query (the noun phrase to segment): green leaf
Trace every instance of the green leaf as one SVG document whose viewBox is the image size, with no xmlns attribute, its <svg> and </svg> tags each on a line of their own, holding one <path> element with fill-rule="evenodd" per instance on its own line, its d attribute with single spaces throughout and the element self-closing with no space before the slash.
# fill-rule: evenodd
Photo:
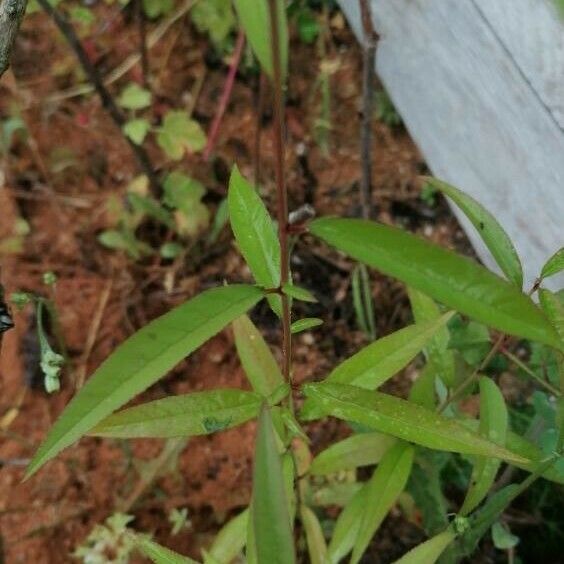
<svg viewBox="0 0 564 564">
<path fill-rule="evenodd" d="M 258 563 L 291 564 L 296 561 L 294 550 L 293 534 L 291 529 L 287 495 L 285 489 L 281 460 L 278 450 L 277 443 L 270 410 L 267 404 L 263 403 L 260 414 L 256 441 L 255 462 L 253 476 L 253 487 L 252 516 Z"/>
<path fill-rule="evenodd" d="M 181 160 L 186 151 L 191 152 L 197 152 L 204 148 L 206 141 L 206 136 L 200 125 L 189 117 L 184 110 L 168 111 L 157 134 L 157 142 L 169 157 L 174 160 Z"/>
<path fill-rule="evenodd" d="M 277 288 L 280 284 L 280 264 L 281 258 L 280 247 L 275 227 L 269 214 L 259 195 L 240 173 L 235 165 L 231 174 L 228 193 L 228 202 L 231 226 L 240 249 L 257 283 L 267 288 Z M 281 298 L 277 295 L 269 295 L 268 300 L 273 310 L 281 317 Z"/>
<path fill-rule="evenodd" d="M 161 15 L 165 15 L 171 12 L 171 11 L 174 6 L 174 0 L 142 0 L 144 12 L 148 18 L 152 19 L 156 18 Z"/>
<path fill-rule="evenodd" d="M 291 325 L 291 333 L 294 334 L 308 330 L 323 324 L 323 320 L 316 318 L 306 318 L 295 321 Z"/>
<path fill-rule="evenodd" d="M 506 437 L 508 426 L 508 414 L 504 398 L 496 384 L 490 378 L 482 377 L 479 382 L 480 390 L 480 418 L 479 431 L 480 435 L 501 446 L 505 446 Z M 461 515 L 466 516 L 478 506 L 486 496 L 494 482 L 501 462 L 494 458 L 478 457 L 474 464 L 470 482 L 470 486 L 460 512 Z"/>
<path fill-rule="evenodd" d="M 211 289 L 206 291 L 146 325 L 117 348 L 103 363 L 69 404 L 55 423 L 27 469 L 26 477 L 31 476 L 45 463 L 90 430 L 99 422 L 139 393 L 147 388 L 229 323 L 256 304 L 264 294 L 259 289 L 245 285 L 235 285 Z"/>
<path fill-rule="evenodd" d="M 371 341 L 376 338 L 376 334 L 374 312 L 374 307 L 368 272 L 364 264 L 358 264 L 353 271 L 351 282 L 352 290 L 353 303 L 358 323 L 360 327 Z"/>
<path fill-rule="evenodd" d="M 362 484 L 358 482 L 331 482 L 326 486 L 322 487 L 315 492 L 312 497 L 312 503 L 317 506 L 331 506 L 335 505 L 343 507 L 347 505 L 362 487 Z"/>
<path fill-rule="evenodd" d="M 545 278 L 551 276 L 560 272 L 564 269 L 564 247 L 561 247 L 555 254 L 550 257 L 543 267 L 541 273 L 541 278 Z"/>
<path fill-rule="evenodd" d="M 128 138 L 136 144 L 138 145 L 142 144 L 145 138 L 151 127 L 151 124 L 145 119 L 140 118 L 131 120 L 125 123 L 123 127 L 123 131 Z"/>
<path fill-rule="evenodd" d="M 216 560 L 222 563 L 228 563 L 233 561 L 241 552 L 245 545 L 247 527 L 249 519 L 249 508 L 245 510 L 225 524 L 216 536 L 209 550 L 209 555 Z"/>
<path fill-rule="evenodd" d="M 313 475 L 325 475 L 357 467 L 377 464 L 388 450 L 397 440 L 392 437 L 376 432 L 369 432 L 353 435 L 332 445 L 315 457 L 310 466 L 310 473 Z"/>
<path fill-rule="evenodd" d="M 344 508 L 337 519 L 328 549 L 327 556 L 327 562 L 331 564 L 338 564 L 352 548 L 358 533 L 366 503 L 366 497 L 368 490 L 369 484 L 367 483 L 361 487 Z"/>
<path fill-rule="evenodd" d="M 110 415 L 97 424 L 89 433 L 90 435 L 119 438 L 130 438 L 153 437 L 166 438 L 196 436 L 224 430 L 238 425 L 257 416 L 262 400 L 260 395 L 250 392 L 233 389 L 221 389 L 168 397 L 135 406 Z"/>
<path fill-rule="evenodd" d="M 434 564 L 438 559 L 447 547 L 455 538 L 455 533 L 449 529 L 422 543 L 415 547 L 393 564 Z"/>
<path fill-rule="evenodd" d="M 368 389 L 375 389 L 410 363 L 413 359 L 433 337 L 447 322 L 452 316 L 454 312 L 449 312 L 436 320 L 409 326 L 377 340 L 346 360 L 335 368 L 326 379 L 326 382 L 348 384 Z"/>
<path fill-rule="evenodd" d="M 540 303 L 547 317 L 560 337 L 561 345 L 560 349 L 564 351 L 564 302 L 554 293 L 547 289 L 541 288 L 539 291 L 539 295 Z"/>
<path fill-rule="evenodd" d="M 432 177 L 424 177 L 424 180 L 450 198 L 464 213 L 474 226 L 506 277 L 521 290 L 523 283 L 523 273 L 520 259 L 510 238 L 492 214 L 473 198 L 451 185 Z"/>
<path fill-rule="evenodd" d="M 355 541 L 350 564 L 358 564 L 371 539 L 405 487 L 412 467 L 414 452 L 413 446 L 403 442 L 394 445 L 384 456 L 369 482 L 365 500 L 365 507 L 359 530 Z"/>
<path fill-rule="evenodd" d="M 130 83 L 123 90 L 117 100 L 120 106 L 126 109 L 133 110 L 137 110 L 145 108 L 151 105 L 151 92 L 143 88 L 136 83 Z"/>
<path fill-rule="evenodd" d="M 316 303 L 318 301 L 313 294 L 308 290 L 288 283 L 283 285 L 282 289 L 283 293 L 292 298 L 306 302 L 312 303 Z"/>
<path fill-rule="evenodd" d="M 316 515 L 310 508 L 305 505 L 302 505 L 300 510 L 301 520 L 304 527 L 310 562 L 312 564 L 325 564 L 325 557 L 327 552 L 327 548 L 322 528 Z"/>
<path fill-rule="evenodd" d="M 206 190 L 202 183 L 178 171 L 175 171 L 168 174 L 163 184 L 164 193 L 163 196 L 163 202 L 168 206 L 172 208 L 181 210 L 188 214 L 192 211 L 194 204 L 200 202 L 206 192 Z"/>
<path fill-rule="evenodd" d="M 197 30 L 201 33 L 208 33 L 216 48 L 220 50 L 225 43 L 236 24 L 235 18 L 230 0 L 208 0 L 205 2 L 197 2 L 192 8 L 190 12 L 191 18 Z"/>
<path fill-rule="evenodd" d="M 196 561 L 188 557 L 183 556 L 155 542 L 145 535 L 139 535 L 135 534 L 136 544 L 137 548 L 155 564 L 198 564 Z"/>
<path fill-rule="evenodd" d="M 311 398 L 316 414 L 319 410 L 324 414 L 333 416 L 346 421 L 353 421 L 373 429 L 432 449 L 501 458 L 509 462 L 527 462 L 526 460 L 471 431 L 453 420 L 402 399 L 385 394 L 365 390 L 352 386 L 328 383 L 306 384 L 304 390 L 306 397 Z M 302 416 L 307 420 L 309 414 L 302 412 Z"/>
<path fill-rule="evenodd" d="M 169 212 L 165 209 L 162 206 L 158 201 L 151 197 L 147 196 L 142 196 L 134 192 L 129 192 L 127 195 L 129 202 L 134 211 L 139 212 L 155 219 L 172 230 L 174 227 L 174 222 Z"/>
<path fill-rule="evenodd" d="M 511 533 L 503 524 L 499 522 L 494 523 L 491 530 L 492 534 L 492 539 L 495 547 L 500 550 L 507 550 L 515 547 L 519 543 L 520 539 L 516 536 Z"/>
<path fill-rule="evenodd" d="M 259 394 L 266 397 L 270 396 L 276 389 L 284 383 L 284 379 L 277 363 L 260 332 L 247 316 L 243 315 L 232 323 L 235 338 L 235 342 L 238 354 L 248 379 L 253 389 Z"/>
<path fill-rule="evenodd" d="M 447 387 L 452 387 L 455 382 L 455 362 L 454 353 L 449 349 L 450 333 L 447 325 L 438 329 L 436 333 L 426 345 L 424 351 L 428 364 L 431 364 L 435 375 L 439 377 Z M 441 312 L 436 303 L 426 295 L 410 287 L 407 288 L 415 323 L 419 323 L 431 321 L 440 318 Z"/>
<path fill-rule="evenodd" d="M 358 260 L 408 284 L 440 302 L 494 328 L 509 334 L 536 340 L 552 346 L 558 346 L 558 340 L 554 330 L 541 312 L 530 299 L 511 284 L 469 259 L 456 254 L 397 228 L 363 220 L 349 219 L 321 218 L 310 223 L 310 232 Z"/>
<path fill-rule="evenodd" d="M 233 0 L 242 27 L 256 56 L 264 70 L 271 79 L 273 78 L 273 62 L 270 15 L 268 4 L 268 0 Z M 277 0 L 281 65 L 282 81 L 284 81 L 287 74 L 288 60 L 288 30 L 285 6 L 283 0 Z"/>
<path fill-rule="evenodd" d="M 176 242 L 168 242 L 163 244 L 160 248 L 159 252 L 161 256 L 166 259 L 174 259 L 179 256 L 183 250 L 183 246 Z"/>
</svg>

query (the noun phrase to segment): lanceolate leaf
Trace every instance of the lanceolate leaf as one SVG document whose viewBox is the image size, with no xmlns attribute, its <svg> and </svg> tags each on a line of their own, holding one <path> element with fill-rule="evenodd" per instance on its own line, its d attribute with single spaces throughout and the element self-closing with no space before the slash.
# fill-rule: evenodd
<svg viewBox="0 0 564 564">
<path fill-rule="evenodd" d="M 183 395 L 173 396 L 132 407 L 113 414 L 98 423 L 89 433 L 96 436 L 129 438 L 154 437 L 167 438 L 202 435 L 220 431 L 233 427 L 257 416 L 263 399 L 259 394 L 233 389 L 225 389 L 199 392 Z"/>
<path fill-rule="evenodd" d="M 231 175 L 228 194 L 228 203 L 231 226 L 240 249 L 257 283 L 266 288 L 277 288 L 280 283 L 280 247 L 275 227 L 269 214 L 259 195 L 240 173 L 235 165 Z M 279 316 L 281 311 L 281 303 L 280 296 L 272 294 L 268 296 L 269 302 Z"/>
<path fill-rule="evenodd" d="M 308 507 L 302 504 L 300 512 L 301 518 L 305 531 L 309 555 L 311 564 L 325 564 L 325 559 L 327 548 L 325 540 L 321 526 L 317 517 L 313 511 Z"/>
<path fill-rule="evenodd" d="M 388 450 L 396 441 L 393 437 L 376 432 L 356 434 L 332 445 L 315 457 L 310 467 L 310 473 L 313 475 L 325 475 L 357 467 L 377 464 Z"/>
<path fill-rule="evenodd" d="M 262 298 L 263 292 L 253 286 L 234 285 L 208 290 L 148 324 L 120 345 L 100 367 L 65 409 L 40 447 L 28 468 L 26 476 L 30 476 L 47 461 L 92 429 L 98 422 L 155 382 L 184 358 L 190 354 L 234 319 L 249 309 Z"/>
<path fill-rule="evenodd" d="M 560 272 L 564 269 L 564 247 L 562 247 L 551 257 L 549 259 L 543 267 L 541 274 L 541 278 L 545 278 L 551 276 Z"/>
<path fill-rule="evenodd" d="M 296 321 L 292 323 L 291 328 L 291 333 L 294 334 L 308 330 L 321 325 L 324 322 L 318 318 L 305 318 Z"/>
<path fill-rule="evenodd" d="M 564 351 L 564 302 L 560 297 L 549 290 L 540 288 L 539 293 L 540 303 L 548 318 L 560 337 L 562 350 Z"/>
<path fill-rule="evenodd" d="M 503 448 L 473 432 L 453 420 L 402 399 L 382 393 L 363 390 L 354 386 L 335 384 L 306 384 L 303 389 L 307 397 L 312 399 L 315 412 L 321 411 L 326 415 L 331 415 L 347 421 L 353 421 L 374 429 L 432 449 L 501 458 L 509 462 L 527 462 L 523 458 Z M 308 416 L 306 411 L 302 415 L 306 420 Z"/>
<path fill-rule="evenodd" d="M 332 564 L 337 564 L 352 549 L 359 530 L 366 501 L 366 496 L 368 489 L 368 484 L 364 484 L 348 503 L 338 517 L 328 549 L 327 557 L 327 561 Z"/>
<path fill-rule="evenodd" d="M 499 389 L 491 379 L 482 376 L 479 383 L 480 387 L 480 416 L 479 431 L 482 436 L 501 446 L 505 446 L 508 423 L 508 414 L 504 399 Z M 478 506 L 488 493 L 495 480 L 501 461 L 495 458 L 477 457 L 473 467 L 469 489 L 460 512 L 464 516 L 468 514 Z"/>
<path fill-rule="evenodd" d="M 361 523 L 355 542 L 351 559 L 351 564 L 358 564 L 371 539 L 405 487 L 410 473 L 413 460 L 414 450 L 411 445 L 401 442 L 393 446 L 386 454 L 376 469 L 371 479 L 368 483 L 368 488 L 366 492 L 365 506 Z"/>
<path fill-rule="evenodd" d="M 291 564 L 295 562 L 294 545 L 284 481 L 282 466 L 269 407 L 265 402 L 261 409 L 257 434 L 253 480 L 252 515 L 257 558 L 258 564 Z"/>
<path fill-rule="evenodd" d="M 394 563 L 395 564 L 434 564 L 438 559 L 447 547 L 455 538 L 455 534 L 449 529 L 424 542 L 415 547 Z"/>
<path fill-rule="evenodd" d="M 521 263 L 518 255 L 510 238 L 492 214 L 473 198 L 449 184 L 435 178 L 425 177 L 424 179 L 436 189 L 442 192 L 454 201 L 457 206 L 462 210 L 477 230 L 488 249 L 492 254 L 503 273 L 521 290 L 523 283 L 523 275 Z"/>
<path fill-rule="evenodd" d="M 314 234 L 352 257 L 378 269 L 382 272 L 399 279 L 442 303 L 494 328 L 512 335 L 528 338 L 553 346 L 558 346 L 557 335 L 541 311 L 530 299 L 511 284 L 469 259 L 458 255 L 397 228 L 363 220 L 349 219 L 321 218 L 310 223 L 310 231 Z"/>
<path fill-rule="evenodd" d="M 209 556 L 222 563 L 227 563 L 231 562 L 238 556 L 245 546 L 246 533 L 249 517 L 249 510 L 245 509 L 244 511 L 229 521 L 219 532 L 215 538 L 209 552 Z"/>
<path fill-rule="evenodd" d="M 237 351 L 243 367 L 251 385 L 256 392 L 266 397 L 272 394 L 284 381 L 279 367 L 269 348 L 260 332 L 247 316 L 243 315 L 232 323 Z"/>
<path fill-rule="evenodd" d="M 436 320 L 409 326 L 380 339 L 367 346 L 335 368 L 327 378 L 326 382 L 349 384 L 368 389 L 375 389 L 407 365 L 423 348 L 429 341 L 446 323 L 453 313 L 450 312 Z"/>
<path fill-rule="evenodd" d="M 146 536 L 142 535 L 135 535 L 137 544 L 136 543 L 137 548 L 155 564 L 198 564 L 196 561 L 188 557 L 183 556 L 155 542 Z"/>
<path fill-rule="evenodd" d="M 455 360 L 453 351 L 449 349 L 450 333 L 448 327 L 445 325 L 438 329 L 436 333 L 430 340 L 424 349 L 428 364 L 432 365 L 432 369 L 436 375 L 442 380 L 446 387 L 450 387 L 454 385 L 455 377 Z M 408 287 L 408 293 L 415 322 L 419 323 L 431 321 L 440 318 L 441 314 L 440 309 L 433 299 L 413 288 Z"/>
<path fill-rule="evenodd" d="M 268 4 L 268 0 L 233 0 L 240 21 L 255 54 L 265 72 L 272 78 L 273 74 L 273 61 L 270 16 Z M 287 73 L 288 57 L 288 35 L 285 6 L 283 0 L 277 0 L 279 29 L 280 52 L 282 76 L 283 81 Z"/>
</svg>

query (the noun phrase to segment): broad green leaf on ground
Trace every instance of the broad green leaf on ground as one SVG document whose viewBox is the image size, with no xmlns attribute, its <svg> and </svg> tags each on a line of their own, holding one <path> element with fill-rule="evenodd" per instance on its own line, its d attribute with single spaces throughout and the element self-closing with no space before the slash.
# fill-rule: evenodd
<svg viewBox="0 0 564 564">
<path fill-rule="evenodd" d="M 204 435 L 224 430 L 238 425 L 257 416 L 263 399 L 259 394 L 235 389 L 221 389 L 168 397 L 135 406 L 110 415 L 97 424 L 89 433 L 90 435 L 119 438 L 130 438 L 153 437 L 167 438 Z"/>
<path fill-rule="evenodd" d="M 231 0 L 208 0 L 204 2 L 196 2 L 192 8 L 190 13 L 192 21 L 197 29 L 200 33 L 208 33 L 215 47 L 220 53 L 222 47 L 225 47 L 225 43 L 236 25 L 235 17 L 233 11 Z"/>
<path fill-rule="evenodd" d="M 142 0 L 143 8 L 145 13 L 148 18 L 152 19 L 156 18 L 161 15 L 165 15 L 170 13 L 174 6 L 174 0 Z"/>
<path fill-rule="evenodd" d="M 190 558 L 179 554 L 155 542 L 145 535 L 135 535 L 136 543 L 137 548 L 155 564 L 198 564 L 196 561 Z"/>
<path fill-rule="evenodd" d="M 323 324 L 323 320 L 316 318 L 304 318 L 291 323 L 291 333 L 294 334 L 302 332 L 313 328 L 319 326 Z"/>
<path fill-rule="evenodd" d="M 293 535 L 290 523 L 290 518 L 281 461 L 269 406 L 264 402 L 260 412 L 256 442 L 255 459 L 253 477 L 252 514 L 257 560 L 259 564 L 291 564 L 296 561 L 295 557 Z"/>
<path fill-rule="evenodd" d="M 414 452 L 414 448 L 406 442 L 399 442 L 394 445 L 384 456 L 374 472 L 372 477 L 368 483 L 362 520 L 355 541 L 350 564 L 357 564 L 360 560 L 375 533 L 405 487 L 412 467 Z"/>
<path fill-rule="evenodd" d="M 482 377 L 479 382 L 480 390 L 480 414 L 479 433 L 484 437 L 501 446 L 505 446 L 506 437 L 508 426 L 508 413 L 504 398 L 496 384 L 490 378 Z M 474 463 L 470 483 L 460 514 L 466 516 L 478 506 L 488 493 L 494 483 L 501 461 L 495 458 L 477 457 Z"/>
<path fill-rule="evenodd" d="M 199 123 L 189 117 L 185 111 L 179 110 L 174 110 L 167 113 L 158 131 L 157 138 L 157 142 L 159 145 L 172 160 L 181 160 L 186 151 L 191 152 L 197 152 L 204 148 L 206 141 L 206 136 Z"/>
<path fill-rule="evenodd" d="M 559 296 L 547 289 L 541 288 L 539 291 L 539 296 L 541 305 L 547 317 L 560 337 L 562 350 L 564 351 L 564 301 Z"/>
<path fill-rule="evenodd" d="M 564 247 L 561 247 L 555 254 L 550 257 L 543 267 L 541 273 L 541 278 L 545 278 L 551 276 L 560 272 L 564 269 Z"/>
<path fill-rule="evenodd" d="M 145 138 L 151 127 L 151 124 L 145 119 L 140 118 L 131 120 L 125 123 L 123 127 L 123 131 L 128 138 L 136 144 L 138 145 L 142 144 Z"/>
<path fill-rule="evenodd" d="M 557 335 L 539 308 L 525 295 L 514 286 L 471 260 L 397 228 L 363 220 L 351 219 L 321 218 L 310 223 L 310 232 L 358 260 L 406 283 L 442 303 L 494 328 L 509 334 L 531 339 L 553 346 L 559 347 Z"/>
<path fill-rule="evenodd" d="M 315 457 L 310 466 L 310 473 L 313 475 L 325 475 L 362 466 L 377 464 L 388 450 L 396 441 L 393 437 L 376 432 L 367 432 L 353 435 L 330 446 Z"/>
<path fill-rule="evenodd" d="M 140 213 L 144 216 L 148 216 L 155 219 L 171 229 L 174 229 L 174 222 L 170 213 L 155 199 L 149 196 L 142 196 L 133 192 L 127 194 L 128 200 L 133 210 Z"/>
<path fill-rule="evenodd" d="M 377 340 L 340 364 L 331 372 L 325 381 L 333 383 L 349 384 L 368 389 L 375 389 L 407 365 L 446 323 L 452 315 L 451 311 L 438 319 L 409 326 Z"/>
<path fill-rule="evenodd" d="M 262 200 L 255 190 L 240 173 L 235 165 L 230 178 L 228 197 L 228 203 L 231 226 L 240 249 L 257 283 L 266 288 L 277 288 L 280 284 L 280 264 L 281 260 L 280 245 L 274 224 Z M 281 300 L 279 295 L 268 295 L 269 302 L 274 311 L 281 316 Z"/>
<path fill-rule="evenodd" d="M 69 404 L 55 423 L 28 467 L 26 478 L 36 472 L 43 464 L 89 431 L 99 422 L 152 384 L 224 327 L 256 304 L 263 296 L 263 292 L 255 287 L 244 285 L 233 285 L 208 290 L 149 323 L 120 345 L 102 364 Z"/>
<path fill-rule="evenodd" d="M 523 458 L 467 429 L 455 421 L 420 406 L 390 395 L 364 390 L 354 386 L 328 383 L 304 385 L 304 392 L 307 398 L 311 398 L 315 412 L 321 411 L 325 415 L 331 415 L 343 420 L 356 422 L 378 431 L 433 449 L 500 458 L 510 462 L 527 462 Z M 307 421 L 308 415 L 305 409 L 302 415 Z"/>
<path fill-rule="evenodd" d="M 327 555 L 327 561 L 331 564 L 338 564 L 344 557 L 352 549 L 359 530 L 366 502 L 366 496 L 368 489 L 368 484 L 364 484 L 352 498 L 342 511 L 337 519 L 328 548 Z"/>
<path fill-rule="evenodd" d="M 415 547 L 393 564 L 434 564 L 438 559 L 447 547 L 455 538 L 455 533 L 449 529 L 422 543 Z"/>
<path fill-rule="evenodd" d="M 230 563 L 239 555 L 245 546 L 247 525 L 249 518 L 249 509 L 245 510 L 229 521 L 222 528 L 216 536 L 209 550 L 209 556 L 222 563 Z"/>
<path fill-rule="evenodd" d="M 235 343 L 240 360 L 249 381 L 256 392 L 266 397 L 270 396 L 284 381 L 281 371 L 270 349 L 259 331 L 247 315 L 243 315 L 232 323 L 235 339 Z"/>
<path fill-rule="evenodd" d="M 449 350 L 450 332 L 446 325 L 438 329 L 438 330 L 425 347 L 424 351 L 428 364 L 432 365 L 435 375 L 439 377 L 447 387 L 452 387 L 455 382 L 455 360 L 453 351 Z M 432 321 L 441 317 L 441 312 L 435 301 L 426 295 L 410 287 L 407 288 L 415 323 L 419 323 Z"/>
<path fill-rule="evenodd" d="M 424 180 L 450 198 L 464 213 L 474 226 L 485 244 L 493 256 L 501 270 L 509 280 L 513 282 L 521 290 L 523 282 L 523 273 L 521 263 L 516 250 L 511 240 L 505 231 L 492 214 L 473 198 L 449 184 L 433 177 L 424 177 Z"/>
<path fill-rule="evenodd" d="M 117 100 L 118 104 L 122 107 L 129 110 L 136 110 L 148 107 L 151 103 L 151 92 L 135 83 L 130 83 L 123 90 Z"/>
<path fill-rule="evenodd" d="M 241 24 L 246 34 L 248 40 L 256 56 L 264 70 L 271 79 L 273 78 L 273 60 L 271 30 L 271 26 L 268 0 L 233 0 Z M 284 81 L 287 74 L 288 60 L 288 29 L 285 6 L 283 0 L 277 0 L 280 52 L 282 81 Z"/>
<path fill-rule="evenodd" d="M 322 528 L 316 515 L 308 506 L 302 504 L 300 511 L 301 520 L 304 527 L 310 562 L 312 564 L 325 564 L 325 558 L 327 551 L 327 547 Z"/>
</svg>

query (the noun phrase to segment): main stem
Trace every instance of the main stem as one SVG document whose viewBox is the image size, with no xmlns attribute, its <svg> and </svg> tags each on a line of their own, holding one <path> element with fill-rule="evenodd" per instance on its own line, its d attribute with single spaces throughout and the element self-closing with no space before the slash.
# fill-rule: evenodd
<svg viewBox="0 0 564 564">
<path fill-rule="evenodd" d="M 280 58 L 280 43 L 278 13 L 276 0 L 269 0 L 270 21 L 271 29 L 273 64 L 273 103 L 274 125 L 275 175 L 277 198 L 278 231 L 281 254 L 280 283 L 281 287 L 288 283 L 290 279 L 289 249 L 288 234 L 288 207 L 284 161 L 284 143 L 283 139 L 284 123 L 284 102 L 282 82 L 282 74 Z M 287 295 L 281 293 L 282 309 L 282 324 L 283 328 L 282 345 L 283 362 L 282 371 L 286 381 L 292 384 L 291 363 L 291 320 L 290 303 Z"/>
</svg>

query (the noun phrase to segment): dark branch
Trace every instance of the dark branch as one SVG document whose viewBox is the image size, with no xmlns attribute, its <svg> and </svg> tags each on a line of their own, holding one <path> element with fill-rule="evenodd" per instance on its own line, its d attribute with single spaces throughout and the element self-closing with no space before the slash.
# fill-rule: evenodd
<svg viewBox="0 0 564 564">
<path fill-rule="evenodd" d="M 27 6 L 27 0 L 0 0 L 0 77 L 8 69 L 9 65 L 11 51 L 21 22 Z"/>
<path fill-rule="evenodd" d="M 37 0 L 42 9 L 50 16 L 76 55 L 86 75 L 96 91 L 104 107 L 116 125 L 121 129 L 127 120 L 125 116 L 117 105 L 111 94 L 104 84 L 103 79 L 97 68 L 92 64 L 73 27 L 63 15 L 50 4 L 48 0 Z M 147 153 L 144 148 L 132 142 L 128 137 L 124 136 L 143 171 L 147 176 L 154 189 L 159 191 L 160 183 Z"/>
</svg>

